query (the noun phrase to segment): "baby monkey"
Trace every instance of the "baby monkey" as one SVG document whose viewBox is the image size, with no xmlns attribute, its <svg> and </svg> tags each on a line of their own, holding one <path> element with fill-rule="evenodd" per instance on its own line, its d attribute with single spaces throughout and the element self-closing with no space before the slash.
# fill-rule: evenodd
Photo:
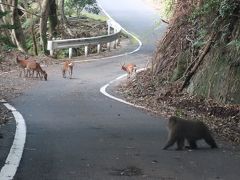
<svg viewBox="0 0 240 180">
<path fill-rule="evenodd" d="M 175 143 L 177 143 L 177 149 L 175 150 L 182 150 L 184 147 L 184 142 L 186 138 L 190 146 L 186 146 L 186 148 L 193 149 L 197 149 L 197 145 L 196 141 L 202 139 L 204 139 L 207 144 L 213 148 L 217 148 L 217 145 L 210 132 L 206 125 L 202 122 L 200 121 L 186 120 L 175 116 L 171 116 L 173 117 L 170 117 L 168 123 L 169 135 L 169 139 L 163 149 L 165 150 L 167 149 Z"/>
</svg>

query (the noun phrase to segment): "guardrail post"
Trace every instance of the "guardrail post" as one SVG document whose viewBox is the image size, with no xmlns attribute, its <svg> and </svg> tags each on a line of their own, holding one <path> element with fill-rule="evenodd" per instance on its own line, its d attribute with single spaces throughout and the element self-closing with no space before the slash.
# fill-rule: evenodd
<svg viewBox="0 0 240 180">
<path fill-rule="evenodd" d="M 110 51 L 111 42 L 108 42 L 107 45 L 107 50 Z"/>
<path fill-rule="evenodd" d="M 73 58 L 72 57 L 72 50 L 74 49 L 70 48 L 69 49 L 69 59 Z"/>
<path fill-rule="evenodd" d="M 108 23 L 108 35 L 110 35 L 111 31 L 111 27 Z"/>
<path fill-rule="evenodd" d="M 119 42 L 117 38 L 114 42 L 114 44 L 113 48 L 116 49 L 118 45 Z M 117 33 L 118 31 L 118 29 L 116 28 L 114 28 L 114 33 Z"/>
<path fill-rule="evenodd" d="M 110 51 L 112 47 L 113 48 L 116 49 L 120 42 L 121 38 L 120 34 L 121 28 L 122 27 L 115 22 L 109 19 L 107 22 L 107 31 L 108 35 L 104 35 L 100 36 L 87 38 L 67 39 L 56 39 L 58 40 L 53 39 L 49 41 L 48 40 L 48 45 L 47 49 L 50 51 L 50 55 L 53 56 L 54 52 L 55 49 L 59 49 L 68 48 L 69 50 L 69 58 L 72 58 L 73 54 L 73 47 L 83 47 L 84 45 L 84 50 L 85 56 L 88 56 L 89 51 L 88 48 L 89 45 L 97 45 L 97 53 L 99 54 L 102 48 L 102 43 L 106 47 L 107 44 L 107 50 Z"/>
<path fill-rule="evenodd" d="M 116 39 L 116 45 L 117 47 L 120 43 L 119 39 Z"/>
<path fill-rule="evenodd" d="M 98 44 L 97 47 L 97 54 L 99 54 L 101 49 L 101 44 Z"/>
<path fill-rule="evenodd" d="M 53 56 L 54 51 L 52 50 L 50 50 L 50 56 Z"/>
<path fill-rule="evenodd" d="M 87 58 L 88 54 L 88 46 L 85 46 L 85 55 Z"/>
<path fill-rule="evenodd" d="M 114 42 L 114 44 L 113 48 L 116 49 L 118 45 L 118 40 L 117 38 Z"/>
<path fill-rule="evenodd" d="M 50 56 L 53 56 L 53 51 L 54 53 L 53 48 L 53 42 L 52 41 L 48 41 L 47 48 L 50 52 Z"/>
</svg>

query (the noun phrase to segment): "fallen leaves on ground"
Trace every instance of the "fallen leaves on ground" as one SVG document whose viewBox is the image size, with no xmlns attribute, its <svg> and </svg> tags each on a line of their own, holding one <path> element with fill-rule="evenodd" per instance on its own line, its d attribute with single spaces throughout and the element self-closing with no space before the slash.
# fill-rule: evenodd
<svg viewBox="0 0 240 180">
<path fill-rule="evenodd" d="M 240 105 L 229 105 L 217 103 L 212 100 L 207 100 L 203 98 L 199 97 L 191 96 L 185 93 L 177 94 L 171 94 L 168 88 L 157 85 L 155 81 L 152 77 L 150 71 L 147 71 L 138 73 L 134 78 L 125 81 L 117 87 L 117 91 L 128 101 L 134 104 L 140 105 L 145 107 L 151 111 L 156 113 L 167 118 L 168 117 L 174 115 L 179 115 L 185 118 L 190 119 L 195 119 L 200 120 L 207 124 L 209 128 L 223 138 L 230 141 L 235 144 L 240 144 Z"/>
</svg>

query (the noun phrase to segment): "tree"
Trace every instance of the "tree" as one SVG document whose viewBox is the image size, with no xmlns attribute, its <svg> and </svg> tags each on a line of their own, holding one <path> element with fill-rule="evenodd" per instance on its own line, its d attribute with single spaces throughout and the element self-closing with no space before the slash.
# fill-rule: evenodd
<svg viewBox="0 0 240 180">
<path fill-rule="evenodd" d="M 15 42 L 19 50 L 25 53 L 27 52 L 26 45 L 25 47 L 26 42 L 25 44 L 25 39 L 23 31 L 19 17 L 18 10 L 17 5 L 18 7 L 18 0 L 13 0 L 12 3 L 12 14 L 13 12 L 12 19 L 12 23 L 16 28 L 15 27 L 12 31 L 12 34 L 15 40 Z"/>
<path fill-rule="evenodd" d="M 65 1 L 63 0 L 59 0 L 59 8 L 61 19 L 61 23 L 64 24 L 65 24 L 67 20 L 66 19 L 64 8 L 65 4 Z"/>
<path fill-rule="evenodd" d="M 42 47 L 43 52 L 46 54 L 47 52 L 47 24 L 49 12 L 50 2 L 52 0 L 43 0 L 41 6 L 41 10 L 40 27 L 40 43 Z"/>
<path fill-rule="evenodd" d="M 25 44 L 25 40 L 23 31 L 20 19 L 19 20 L 18 7 L 17 9 L 18 4 L 18 0 L 10 0 L 8 1 L 0 0 L 0 6 L 2 14 L 1 22 L 2 24 L 2 28 L 0 29 L 4 29 L 3 33 L 4 33 L 5 40 L 9 39 L 5 37 L 11 37 L 12 44 L 16 45 L 20 51 L 24 52 L 28 52 L 27 51 Z"/>
<path fill-rule="evenodd" d="M 5 6 L 5 2 L 6 3 L 4 0 L 0 0 L 0 7 L 1 11 L 3 14 L 3 15 L 0 20 L 1 20 L 1 24 L 4 25 L 10 25 L 11 23 L 11 19 L 9 15 L 10 9 L 9 7 L 11 6 Z M 13 28 L 7 28 L 8 30 L 5 29 L 4 34 L 7 37 L 12 37 L 11 35 L 12 31 L 10 30 Z M 11 40 L 14 45 L 14 39 L 12 38 Z"/>
<path fill-rule="evenodd" d="M 9 13 L 5 12 L 2 12 L 0 9 L 0 41 L 2 46 L 4 42 L 5 44 L 9 45 L 13 43 L 10 42 L 10 39 L 8 37 L 8 30 L 10 30 L 14 28 L 12 25 L 8 25 L 4 24 L 5 23 L 1 20 Z"/>
<path fill-rule="evenodd" d="M 51 0 L 50 3 L 50 8 L 49 17 L 50 29 L 49 27 L 50 33 L 50 38 L 51 40 L 53 36 L 54 37 L 56 33 L 56 27 L 58 23 L 57 10 L 57 8 L 55 0 Z"/>
<path fill-rule="evenodd" d="M 97 1 L 95 0 L 66 0 L 66 7 L 69 9 L 73 9 L 77 16 L 79 17 L 80 13 L 86 5 L 91 5 L 95 3 Z"/>
</svg>

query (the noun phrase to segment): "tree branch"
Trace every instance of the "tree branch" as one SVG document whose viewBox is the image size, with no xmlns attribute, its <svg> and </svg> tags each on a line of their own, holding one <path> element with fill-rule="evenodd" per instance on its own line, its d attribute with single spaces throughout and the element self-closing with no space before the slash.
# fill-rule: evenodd
<svg viewBox="0 0 240 180">
<path fill-rule="evenodd" d="M 21 8 L 21 10 L 26 12 L 32 15 L 34 15 L 38 17 L 42 17 L 41 16 L 33 13 L 27 10 Z M 0 4 L 7 6 L 14 7 L 13 5 L 5 3 L 0 2 Z"/>
<path fill-rule="evenodd" d="M 189 67 L 192 67 L 187 69 L 189 70 L 185 73 L 185 80 L 183 84 L 180 89 L 181 92 L 189 83 L 189 82 L 202 62 L 205 56 L 208 52 L 210 49 L 211 45 L 213 42 L 215 38 L 217 33 L 215 31 L 210 37 L 207 44 L 206 45 L 203 50 L 203 51 L 200 56 L 197 57 L 193 62 L 194 63 L 191 63 Z M 195 63 L 194 65 L 192 64 Z"/>
</svg>

